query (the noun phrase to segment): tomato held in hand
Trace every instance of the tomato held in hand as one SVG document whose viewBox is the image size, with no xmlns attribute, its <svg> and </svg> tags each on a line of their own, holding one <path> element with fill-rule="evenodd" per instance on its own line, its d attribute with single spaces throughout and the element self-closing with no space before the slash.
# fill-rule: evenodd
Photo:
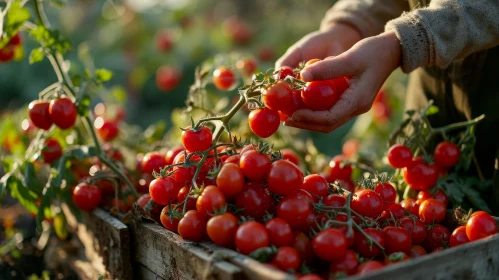
<svg viewBox="0 0 499 280">
<path fill-rule="evenodd" d="M 283 81 L 278 81 L 277 83 L 270 86 L 262 93 L 261 97 L 264 104 L 269 109 L 277 111 L 282 110 L 293 110 L 288 107 L 293 106 L 293 95 L 292 90 L 290 86 L 287 82 Z M 294 108 L 295 110 L 299 108 Z"/>
<path fill-rule="evenodd" d="M 282 247 L 277 250 L 277 252 L 273 259 L 273 263 L 275 263 L 280 269 L 284 271 L 288 271 L 290 270 L 295 271 L 299 268 L 301 263 L 300 258 L 298 253 L 294 248 L 290 247 Z"/>
<path fill-rule="evenodd" d="M 75 123 L 78 114 L 76 105 L 68 98 L 64 97 L 63 98 L 55 99 L 50 102 L 49 111 L 50 117 L 53 123 L 57 126 L 62 129 L 67 129 L 73 127 Z"/>
<path fill-rule="evenodd" d="M 238 209 L 243 209 L 241 215 L 250 217 L 259 220 L 268 212 L 272 212 L 273 205 L 271 197 L 267 189 L 263 189 L 263 186 L 257 183 L 246 183 L 244 187 L 242 192 L 237 195 L 235 199 L 235 204 Z"/>
<path fill-rule="evenodd" d="M 45 101 L 34 101 L 29 104 L 29 117 L 34 126 L 36 126 L 36 127 L 44 130 L 48 130 L 51 126 L 53 122 L 52 121 L 50 117 L 49 109 L 50 103 Z"/>
<path fill-rule="evenodd" d="M 194 210 L 191 210 L 186 212 L 184 216 L 179 222 L 177 231 L 182 238 L 186 240 L 197 242 L 201 241 L 206 235 L 206 224 L 207 222 L 205 216 L 198 211 Z"/>
<path fill-rule="evenodd" d="M 437 165 L 438 165 L 445 168 L 450 168 L 454 166 L 459 162 L 460 156 L 460 151 L 459 147 L 455 144 L 447 141 L 442 141 L 444 142 L 439 143 L 435 149 L 434 152 L 434 159 Z"/>
<path fill-rule="evenodd" d="M 303 183 L 304 178 L 301 170 L 294 164 L 288 161 L 284 160 L 276 160 L 270 167 L 266 177 L 269 190 L 274 193 L 280 195 L 285 196 L 294 193 L 299 190 Z"/>
<path fill-rule="evenodd" d="M 407 147 L 403 145 L 399 144 L 395 144 L 388 150 L 387 155 L 388 161 L 390 165 L 394 168 L 403 168 L 407 167 L 411 164 L 412 160 L 412 155 L 413 157 L 411 150 Z"/>
<path fill-rule="evenodd" d="M 382 253 L 381 249 L 376 245 L 371 243 L 361 234 L 355 234 L 354 239 L 354 249 L 358 252 L 360 256 L 367 258 L 374 258 Z M 385 246 L 384 238 L 382 232 L 377 230 L 373 228 L 368 228 L 363 230 L 367 235 L 383 247 Z"/>
<path fill-rule="evenodd" d="M 165 163 L 164 156 L 158 152 L 152 152 L 145 154 L 142 160 L 142 168 L 143 172 L 147 174 L 151 174 L 153 171 L 160 172 L 160 169 L 164 167 Z"/>
<path fill-rule="evenodd" d="M 329 228 L 322 231 L 313 238 L 312 244 L 315 254 L 320 258 L 327 261 L 336 261 L 340 260 L 344 258 L 347 252 L 347 241 L 345 236 L 342 232 L 337 229 L 333 228 Z"/>
<path fill-rule="evenodd" d="M 162 209 L 160 217 L 160 220 L 163 226 L 167 229 L 174 232 L 177 232 L 179 221 L 180 223 L 179 214 L 177 211 L 173 210 L 176 205 L 177 204 L 171 204 L 170 206 L 166 206 Z"/>
<path fill-rule="evenodd" d="M 244 182 L 244 176 L 240 168 L 237 164 L 231 163 L 224 163 L 218 174 L 216 179 L 216 183 L 218 187 L 223 193 L 228 200 L 234 197 L 238 194 L 243 190 Z"/>
<path fill-rule="evenodd" d="M 114 140 L 118 135 L 119 133 L 119 129 L 117 123 L 110 121 L 106 120 L 101 117 L 97 117 L 94 122 L 94 126 L 100 139 L 107 142 Z"/>
<path fill-rule="evenodd" d="M 261 138 L 267 138 L 274 134 L 278 130 L 280 123 L 280 119 L 278 111 L 272 110 L 268 108 L 262 108 L 260 109 L 255 109 L 249 114 L 248 121 L 250 128 L 255 134 Z"/>
<path fill-rule="evenodd" d="M 236 81 L 236 77 L 233 71 L 227 67 L 221 66 L 216 69 L 213 73 L 213 82 L 216 88 L 220 90 L 229 90 L 235 85 Z"/>
<path fill-rule="evenodd" d="M 403 252 L 409 255 L 411 247 L 411 236 L 409 232 L 403 228 L 391 226 L 386 226 L 383 230 L 385 246 L 384 245 L 385 253 L 389 254 L 397 252 Z"/>
<path fill-rule="evenodd" d="M 355 274 L 359 265 L 359 262 L 356 255 L 354 251 L 350 250 L 347 250 L 347 251 L 344 258 L 343 259 L 332 262 L 330 266 L 329 271 L 334 274 L 340 273 L 344 273 L 348 275 L 352 275 Z"/>
<path fill-rule="evenodd" d="M 247 255 L 258 249 L 269 246 L 269 237 L 267 231 L 263 225 L 254 221 L 250 221 L 243 224 L 237 229 L 235 237 L 235 243 L 238 250 L 240 253 Z"/>
<path fill-rule="evenodd" d="M 379 194 L 371 190 L 359 190 L 353 198 L 351 204 L 351 208 L 360 215 L 372 218 L 376 218 L 382 213 L 383 209 L 383 203 L 382 199 Z"/>
<path fill-rule="evenodd" d="M 292 68 L 288 66 L 282 66 L 278 71 L 278 73 L 273 77 L 276 79 L 280 80 L 284 80 L 287 76 L 296 77 L 295 73 L 294 72 L 293 68 Z"/>
<path fill-rule="evenodd" d="M 284 220 L 280 218 L 273 218 L 265 223 L 265 226 L 269 235 L 270 241 L 271 244 L 277 247 L 289 246 L 293 240 L 293 234 L 291 226 Z"/>
<path fill-rule="evenodd" d="M 234 244 L 234 239 L 236 232 L 238 228 L 238 219 L 232 214 L 227 212 L 210 218 L 207 224 L 207 233 L 210 239 L 216 244 L 220 246 L 231 248 Z"/>
<path fill-rule="evenodd" d="M 277 217 L 281 218 L 288 222 L 293 229 L 299 229 L 307 224 L 307 219 L 313 210 L 311 205 L 306 199 L 294 196 L 290 196 L 288 197 L 284 197 L 279 203 L 277 207 Z"/>
<path fill-rule="evenodd" d="M 166 205 L 175 202 L 177 199 L 178 194 L 181 188 L 177 181 L 172 177 L 166 177 L 164 178 L 158 178 L 152 181 L 149 186 L 149 193 L 152 199 L 157 203 L 161 205 Z"/>
<path fill-rule="evenodd" d="M 431 224 L 440 222 L 444 220 L 446 215 L 446 207 L 444 203 L 435 199 L 427 199 L 420 205 L 419 210 L 419 217 L 423 222 L 427 224 Z"/>
<path fill-rule="evenodd" d="M 301 188 L 309 193 L 313 196 L 314 196 L 314 200 L 324 197 L 328 195 L 329 187 L 329 185 L 325 178 L 317 174 L 313 174 L 306 176 L 303 181 Z"/>
<path fill-rule="evenodd" d="M 458 226 L 452 233 L 450 239 L 450 247 L 454 247 L 470 242 L 470 241 L 466 233 L 466 226 Z"/>
<path fill-rule="evenodd" d="M 101 199 L 101 191 L 97 186 L 93 185 L 89 185 L 85 183 L 80 183 L 74 188 L 72 198 L 77 207 L 85 211 L 91 211 L 95 209 L 98 205 Z"/>
<path fill-rule="evenodd" d="M 50 164 L 62 156 L 62 148 L 57 140 L 53 138 L 48 138 L 45 142 L 45 144 L 41 152 L 43 158 L 46 163 Z"/>
<path fill-rule="evenodd" d="M 483 211 L 477 211 L 471 215 L 466 225 L 466 233 L 470 241 L 475 241 L 492 235 L 498 232 L 497 228 L 497 224 L 493 217 L 489 214 Z"/>
<path fill-rule="evenodd" d="M 185 130 L 182 131 L 181 140 L 184 147 L 188 152 L 192 152 L 201 151 L 207 150 L 211 146 L 212 142 L 212 133 L 209 128 L 205 126 L 196 129 L 192 129 L 189 125 Z"/>
<path fill-rule="evenodd" d="M 418 244 L 419 244 L 426 238 L 427 232 L 426 225 L 420 220 L 416 218 L 417 219 L 411 219 L 413 218 L 405 217 L 407 218 L 403 218 L 400 222 L 400 227 L 404 228 L 405 230 L 411 234 L 411 240 L 413 245 Z"/>
<path fill-rule="evenodd" d="M 218 187 L 214 186 L 207 186 L 200 195 L 197 200 L 196 207 L 198 211 L 206 216 L 208 216 L 215 213 L 215 212 L 220 210 L 226 206 L 226 199 L 222 191 Z"/>
<path fill-rule="evenodd" d="M 266 176 L 269 169 L 270 169 L 271 163 L 269 156 L 254 150 L 251 150 L 241 154 L 239 165 L 245 177 L 252 181 L 257 181 L 262 179 Z"/>
<path fill-rule="evenodd" d="M 340 99 L 340 95 L 335 86 L 335 84 L 330 81 L 314 81 L 312 82 L 308 82 L 301 92 L 301 96 L 303 101 L 309 109 L 316 111 L 328 110 Z"/>
</svg>

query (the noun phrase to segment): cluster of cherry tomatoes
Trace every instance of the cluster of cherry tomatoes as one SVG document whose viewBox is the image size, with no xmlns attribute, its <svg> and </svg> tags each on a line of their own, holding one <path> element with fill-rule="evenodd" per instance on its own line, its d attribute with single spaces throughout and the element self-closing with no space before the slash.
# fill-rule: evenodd
<svg viewBox="0 0 499 280">
<path fill-rule="evenodd" d="M 21 47 L 22 42 L 19 33 L 16 33 L 11 39 L 7 44 L 7 45 L 2 48 L 0 48 L 0 62 L 8 62 L 12 60 L 15 56 L 16 49 Z"/>
</svg>

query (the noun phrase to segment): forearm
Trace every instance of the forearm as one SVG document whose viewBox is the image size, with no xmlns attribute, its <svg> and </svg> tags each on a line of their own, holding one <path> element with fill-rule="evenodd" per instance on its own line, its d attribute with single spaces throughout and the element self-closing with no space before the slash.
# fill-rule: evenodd
<svg viewBox="0 0 499 280">
<path fill-rule="evenodd" d="M 499 45 L 499 1 L 491 0 L 433 0 L 428 7 L 415 10 L 389 22 L 385 27 L 385 31 L 394 31 L 401 42 L 402 52 L 402 68 L 404 72 L 409 72 L 419 67 L 435 65 L 442 68 L 447 67 L 454 60 L 463 58 L 473 53 Z"/>
<path fill-rule="evenodd" d="M 382 32 L 385 25 L 388 21 L 401 15 L 404 10 L 409 10 L 409 8 L 407 0 L 340 0 L 327 12 L 321 24 L 321 29 L 326 29 L 332 24 L 336 22 L 342 22 L 350 25 L 357 29 L 363 38 L 376 35 Z"/>
</svg>

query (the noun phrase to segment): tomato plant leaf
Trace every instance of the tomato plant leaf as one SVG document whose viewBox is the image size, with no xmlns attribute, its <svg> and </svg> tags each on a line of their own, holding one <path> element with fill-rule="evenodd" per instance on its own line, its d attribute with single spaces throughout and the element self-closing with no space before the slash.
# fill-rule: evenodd
<svg viewBox="0 0 499 280">
<path fill-rule="evenodd" d="M 262 263 L 266 263 L 272 260 L 272 259 L 276 252 L 276 248 L 274 247 L 263 247 L 252 252 L 249 256 L 250 257 Z"/>
<path fill-rule="evenodd" d="M 11 196 L 19 201 L 20 204 L 28 211 L 34 213 L 37 211 L 36 200 L 38 199 L 38 195 L 30 190 L 25 186 L 22 183 L 20 179 L 14 176 L 9 176 L 6 182 L 7 187 L 10 191 Z"/>
<path fill-rule="evenodd" d="M 32 64 L 42 61 L 45 55 L 43 50 L 44 49 L 40 47 L 32 50 L 29 57 L 29 63 Z"/>
<path fill-rule="evenodd" d="M 106 69 L 101 68 L 95 70 L 95 75 L 97 82 L 101 82 L 100 83 L 109 81 L 113 76 L 113 73 L 110 71 Z"/>
<path fill-rule="evenodd" d="M 71 43 L 62 35 L 61 35 L 59 31 L 53 30 L 48 29 L 42 26 L 38 26 L 34 29 L 29 34 L 36 39 L 41 45 L 45 49 L 49 49 L 49 50 L 58 52 L 63 55 L 71 49 Z"/>
<path fill-rule="evenodd" d="M 30 190 L 39 195 L 41 195 L 43 191 L 43 186 L 36 176 L 35 171 L 34 165 L 30 162 L 25 163 L 24 172 L 24 185 L 28 187 Z"/>
<path fill-rule="evenodd" d="M 81 84 L 82 79 L 81 75 L 75 74 L 70 76 L 71 80 L 71 81 L 75 87 L 79 87 Z"/>
<path fill-rule="evenodd" d="M 91 102 L 90 98 L 87 94 L 83 94 L 77 101 L 77 106 L 78 114 L 82 116 L 88 116 L 89 108 L 91 104 Z"/>
<path fill-rule="evenodd" d="M 21 5 L 21 1 L 15 1 L 11 3 L 11 4 L 8 10 L 5 18 L 3 30 L 0 30 L 0 34 L 2 39 L 0 41 L 0 48 L 4 47 L 19 30 L 22 26 L 31 16 L 29 11 Z"/>
</svg>

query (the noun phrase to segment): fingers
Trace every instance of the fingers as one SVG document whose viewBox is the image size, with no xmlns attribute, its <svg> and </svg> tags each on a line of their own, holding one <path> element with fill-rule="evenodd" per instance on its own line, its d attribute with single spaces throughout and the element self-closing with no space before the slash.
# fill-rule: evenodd
<svg viewBox="0 0 499 280">
<path fill-rule="evenodd" d="M 303 80 L 307 82 L 317 80 L 327 80 L 340 77 L 347 76 L 353 76 L 353 74 L 357 72 L 357 68 L 348 54 L 350 52 L 347 52 L 335 57 L 331 57 L 325 60 L 320 61 L 308 66 L 302 70 L 301 75 Z"/>
<path fill-rule="evenodd" d="M 304 129 L 312 131 L 324 133 L 328 133 L 334 130 L 335 128 L 331 126 L 317 124 L 301 122 L 291 120 L 287 120 L 284 124 L 284 125 L 297 128 Z"/>
<path fill-rule="evenodd" d="M 291 46 L 286 52 L 283 56 L 276 61 L 275 68 L 278 69 L 283 66 L 295 67 L 296 66 L 302 61 L 302 52 L 300 46 Z"/>
</svg>

